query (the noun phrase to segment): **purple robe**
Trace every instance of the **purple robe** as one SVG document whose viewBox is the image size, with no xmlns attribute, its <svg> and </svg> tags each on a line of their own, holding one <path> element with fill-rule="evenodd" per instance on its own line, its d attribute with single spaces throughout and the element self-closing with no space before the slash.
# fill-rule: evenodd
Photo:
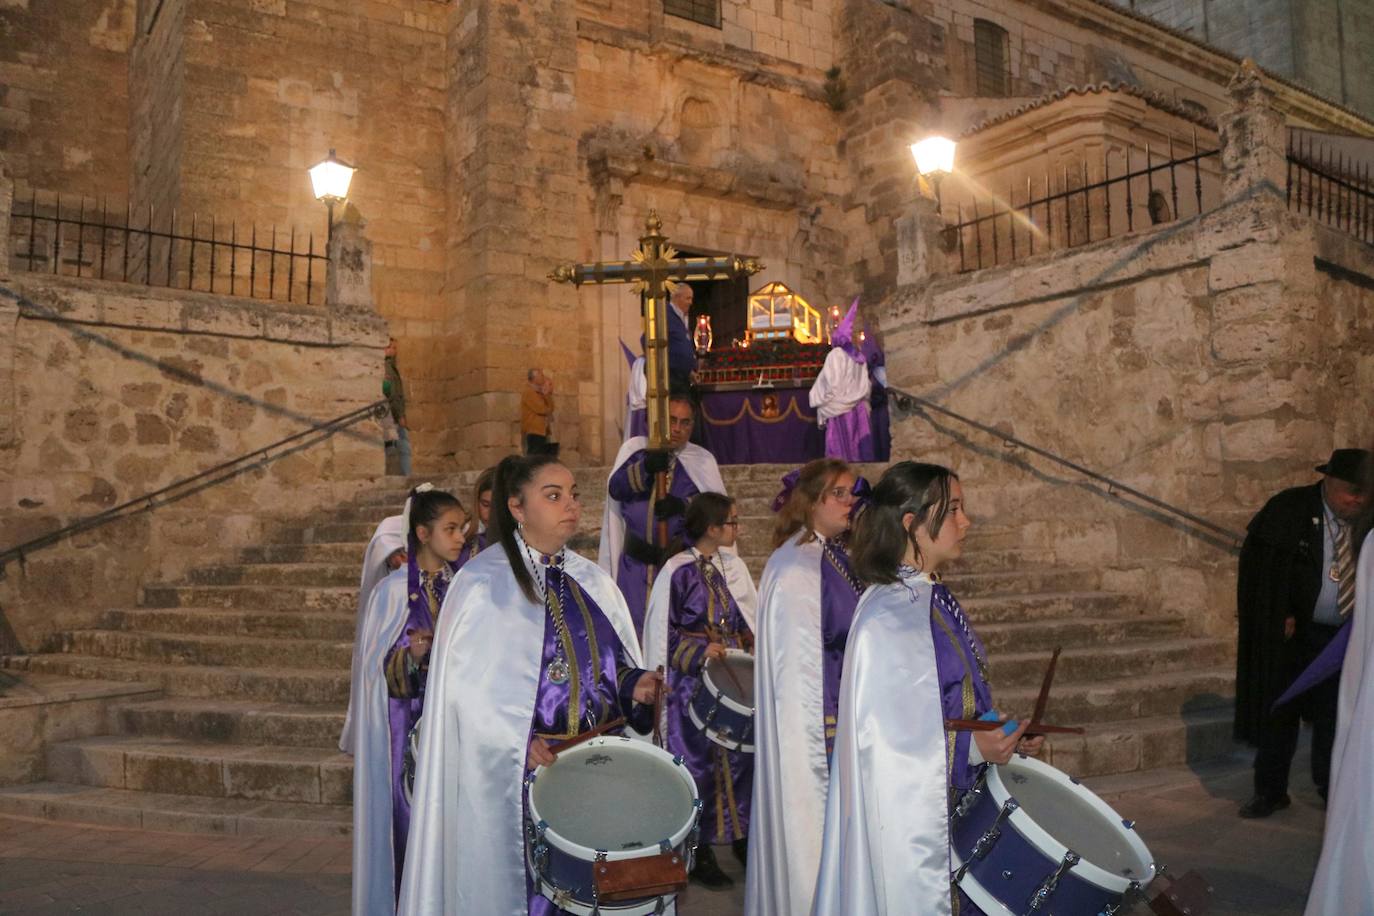
<svg viewBox="0 0 1374 916">
<path fill-rule="evenodd" d="M 631 555 L 633 542 L 653 545 L 657 527 L 653 512 L 655 477 L 644 470 L 646 450 L 641 450 L 631 455 L 611 476 L 608 484 L 609 496 L 620 503 L 620 511 L 625 524 L 625 542 L 616 572 L 616 581 L 626 599 L 637 633 L 642 635 L 649 594 L 657 566 L 647 564 Z M 674 457 L 668 493 L 686 502 L 699 491 L 679 459 Z M 682 514 L 667 519 L 668 538 L 685 544 L 685 523 Z"/>
<path fill-rule="evenodd" d="M 935 584 L 932 591 L 931 622 L 944 714 L 946 719 L 976 719 L 994 708 L 986 670 L 986 652 L 956 600 L 944 585 Z M 946 735 L 948 772 L 952 795 L 973 788 L 984 764 L 970 765 L 969 752 L 972 733 L 968 731 L 950 731 Z"/>
<path fill-rule="evenodd" d="M 625 434 L 625 439 L 642 436 L 647 438 L 648 432 L 647 408 L 638 408 L 629 410 L 629 427 Z"/>
<path fill-rule="evenodd" d="M 852 571 L 843 539 L 830 539 L 822 542 L 821 585 L 821 622 L 824 730 L 827 761 L 831 756 L 836 728 L 841 678 L 849 631 L 863 587 Z"/>
<path fill-rule="evenodd" d="M 874 460 L 874 453 L 869 406 L 866 402 L 861 402 L 845 414 L 830 418 L 825 425 L 825 457 L 836 458 L 849 462 L 870 462 Z"/>
<path fill-rule="evenodd" d="M 434 573 L 420 572 L 410 560 L 411 577 L 408 615 L 400 635 L 387 654 L 383 663 L 388 687 L 388 711 L 392 783 L 393 833 L 396 891 L 399 895 L 411 814 L 410 805 L 404 794 L 404 760 L 410 732 L 422 715 L 428 666 L 428 654 L 418 665 L 409 659 L 409 649 L 412 632 L 435 630 L 437 610 L 441 607 L 454 572 L 451 566 Z"/>
<path fill-rule="evenodd" d="M 560 606 L 568 637 L 563 643 L 563 657 L 568 663 L 570 675 L 563 684 L 552 683 L 548 670 L 557 655 L 559 636 L 552 613 L 546 615 L 540 674 L 529 738 L 542 737 L 552 743 L 584 733 L 602 723 L 623 716 L 640 731 L 648 731 L 652 724 L 652 707 L 633 703 L 633 688 L 644 671 L 630 666 L 624 648 L 608 618 L 576 581 L 551 565 L 546 571 L 546 584 L 551 598 Z M 540 894 L 527 869 L 526 878 L 530 916 L 549 916 L 566 913 Z M 570 710 L 574 692 L 578 693 L 576 710 Z"/>
<path fill-rule="evenodd" d="M 692 697 L 700 683 L 708 642 L 717 641 L 730 648 L 746 648 L 746 642 L 752 643 L 752 634 L 718 566 L 700 557 L 697 561 L 680 566 L 673 574 L 669 601 L 666 724 L 665 747 L 670 753 L 682 756 L 696 783 L 702 803 L 701 841 L 708 844 L 723 844 L 747 837 L 754 754 L 730 751 L 710 740 L 691 720 L 689 712 Z"/>
</svg>

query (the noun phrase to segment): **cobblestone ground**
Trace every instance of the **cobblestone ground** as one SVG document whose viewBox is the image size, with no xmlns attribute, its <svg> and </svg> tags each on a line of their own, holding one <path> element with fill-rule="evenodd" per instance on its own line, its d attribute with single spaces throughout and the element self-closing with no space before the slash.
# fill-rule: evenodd
<svg viewBox="0 0 1374 916">
<path fill-rule="evenodd" d="M 0 913 L 300 914 L 348 913 L 350 849 L 348 840 L 335 838 L 210 836 L 159 833 L 0 817 Z M 1287 916 L 1300 913 L 1317 856 L 1323 815 L 1301 756 L 1294 766 L 1294 806 L 1264 821 L 1240 821 L 1234 813 L 1250 789 L 1250 769 L 1239 759 L 1200 773 L 1169 771 L 1098 782 L 1097 789 L 1125 816 L 1134 819 L 1155 856 L 1177 874 L 1195 868 L 1212 882 L 1216 894 L 1208 916 Z M 738 883 L 732 891 L 689 890 L 679 910 L 684 916 L 725 916 L 742 912 L 743 875 L 727 848 L 717 858 Z M 1148 912 L 1142 904 L 1133 913 Z"/>
</svg>

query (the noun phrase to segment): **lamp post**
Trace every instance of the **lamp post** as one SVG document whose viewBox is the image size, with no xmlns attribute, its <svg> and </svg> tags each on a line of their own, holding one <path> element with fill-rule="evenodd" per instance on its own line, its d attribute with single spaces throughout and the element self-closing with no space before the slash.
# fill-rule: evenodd
<svg viewBox="0 0 1374 916">
<path fill-rule="evenodd" d="M 351 182 L 356 168 L 336 158 L 335 150 L 331 148 L 327 157 L 308 170 L 315 198 L 326 205 L 328 212 L 328 227 L 327 246 L 332 242 L 335 205 L 346 200 Z"/>
<path fill-rule="evenodd" d="M 910 149 L 923 182 L 928 181 L 933 190 L 933 196 L 936 202 L 936 212 L 940 212 L 940 182 L 945 175 L 953 171 L 956 143 L 948 138 L 936 135 L 911 144 Z"/>
</svg>

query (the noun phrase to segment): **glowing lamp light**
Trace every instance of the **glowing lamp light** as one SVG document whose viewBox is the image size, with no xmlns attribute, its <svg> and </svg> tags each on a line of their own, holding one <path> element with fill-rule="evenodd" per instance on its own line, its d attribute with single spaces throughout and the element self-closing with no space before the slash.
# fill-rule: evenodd
<svg viewBox="0 0 1374 916">
<path fill-rule="evenodd" d="M 702 355 L 711 349 L 713 338 L 712 329 L 709 316 L 703 315 L 698 318 L 694 334 L 694 342 L 696 350 Z"/>
<path fill-rule="evenodd" d="M 955 141 L 941 136 L 931 136 L 912 144 L 910 148 L 920 175 L 937 175 L 953 172 L 956 146 Z"/>
<path fill-rule="evenodd" d="M 332 148 L 327 158 L 308 170 L 315 198 L 326 203 L 342 202 L 347 198 L 351 181 L 356 169 L 336 157 L 335 152 Z"/>
</svg>

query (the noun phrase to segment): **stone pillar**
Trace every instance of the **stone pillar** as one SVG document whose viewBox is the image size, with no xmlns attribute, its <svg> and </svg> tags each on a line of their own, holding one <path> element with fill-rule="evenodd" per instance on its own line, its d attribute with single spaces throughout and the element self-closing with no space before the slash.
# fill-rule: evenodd
<svg viewBox="0 0 1374 916">
<path fill-rule="evenodd" d="M 447 411 L 432 450 L 464 468 L 490 464 L 518 446 L 519 399 L 529 367 L 538 366 L 553 374 L 559 420 L 555 432 L 568 459 L 578 461 L 580 424 L 599 411 L 594 399 L 578 399 L 582 382 L 594 379 L 597 328 L 580 319 L 578 290 L 545 279 L 553 265 L 589 255 L 579 247 L 578 213 L 585 208 L 576 106 L 577 28 L 575 0 L 475 0 L 451 6 L 447 43 L 449 84 L 445 115 L 445 143 L 449 168 L 448 241 L 443 332 L 448 353 L 437 379 Z"/>
<path fill-rule="evenodd" d="M 1274 93 L 1265 83 L 1263 76 L 1252 60 L 1246 58 L 1227 87 L 1233 106 L 1219 118 L 1222 166 L 1224 174 L 1223 191 L 1226 200 L 1257 193 L 1285 194 L 1287 175 L 1287 129 L 1283 116 L 1276 110 Z"/>
<path fill-rule="evenodd" d="M 329 262 L 326 286 L 326 304 L 332 312 L 376 312 L 372 291 L 372 244 L 364 232 L 366 222 L 352 203 L 345 205 L 343 213 L 334 227 L 328 250 Z"/>
<path fill-rule="evenodd" d="M 922 194 L 896 222 L 898 267 L 897 286 L 923 285 L 932 278 L 949 272 L 945 222 L 933 197 Z"/>
</svg>

